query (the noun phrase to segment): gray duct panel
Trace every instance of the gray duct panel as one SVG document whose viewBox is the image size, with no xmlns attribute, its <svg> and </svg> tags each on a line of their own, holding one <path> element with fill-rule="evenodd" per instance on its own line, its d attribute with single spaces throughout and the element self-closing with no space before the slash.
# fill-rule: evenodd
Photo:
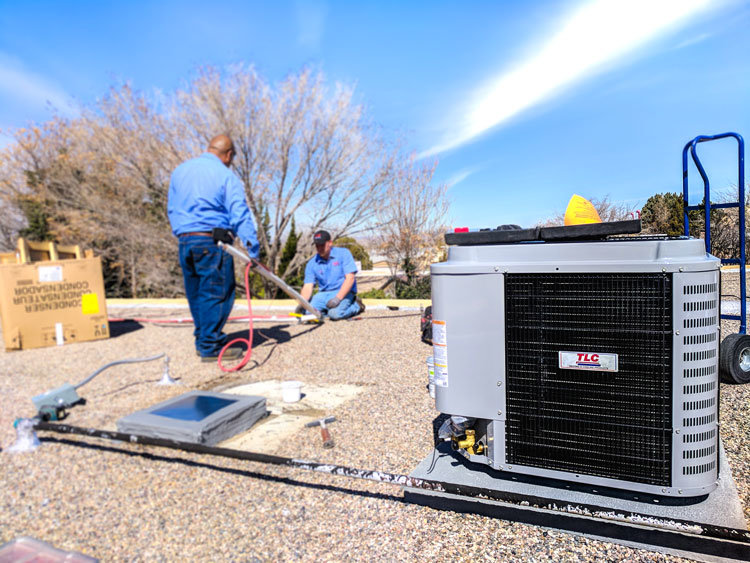
<svg viewBox="0 0 750 563">
<path fill-rule="evenodd" d="M 444 322 L 447 346 L 442 347 L 434 324 L 433 334 L 436 381 L 436 405 L 440 412 L 487 419 L 500 418 L 498 411 L 504 412 L 505 395 L 503 389 L 497 383 L 504 378 L 505 363 L 504 352 L 504 321 L 503 276 L 499 274 L 485 275 L 432 276 L 433 314 L 434 323 Z M 439 358 L 447 350 L 447 378 L 443 378 L 441 386 Z"/>
<path fill-rule="evenodd" d="M 250 428 L 260 419 L 266 416 L 266 398 L 257 396 L 244 396 L 204 391 L 192 391 L 126 416 L 117 421 L 118 432 L 128 433 L 157 438 L 170 439 L 208 445 L 214 445 Z"/>
</svg>

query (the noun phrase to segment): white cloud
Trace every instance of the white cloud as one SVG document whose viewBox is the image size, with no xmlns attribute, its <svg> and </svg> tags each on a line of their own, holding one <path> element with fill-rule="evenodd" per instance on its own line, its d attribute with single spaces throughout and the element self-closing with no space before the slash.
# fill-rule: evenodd
<svg viewBox="0 0 750 563">
<path fill-rule="evenodd" d="M 446 180 L 446 185 L 450 188 L 458 184 L 480 169 L 477 167 L 472 167 L 466 168 L 460 170 L 454 174 Z"/>
<path fill-rule="evenodd" d="M 314 49 L 318 48 L 324 32 L 328 7 L 322 0 L 297 0 L 295 3 L 295 16 L 298 30 L 297 41 L 301 46 Z"/>
<path fill-rule="evenodd" d="M 70 114 L 75 112 L 75 105 L 71 97 L 61 88 L 39 74 L 29 70 L 15 58 L 0 53 L 0 103 L 7 105 L 9 101 L 21 107 L 31 110 L 38 110 L 43 109 L 50 105 L 64 114 Z"/>
<path fill-rule="evenodd" d="M 457 115 L 461 116 L 445 135 L 446 140 L 422 153 L 420 157 L 431 156 L 460 146 L 549 97 L 554 93 L 589 75 L 648 42 L 686 22 L 702 12 L 721 4 L 720 0 L 592 0 L 563 20 L 558 31 L 533 55 L 512 65 L 509 70 L 494 78 L 476 91 L 469 102 Z"/>
<path fill-rule="evenodd" d="M 680 43 L 674 47 L 675 50 L 690 46 L 701 42 L 711 37 L 713 35 L 709 33 L 703 33 L 688 39 Z"/>
</svg>

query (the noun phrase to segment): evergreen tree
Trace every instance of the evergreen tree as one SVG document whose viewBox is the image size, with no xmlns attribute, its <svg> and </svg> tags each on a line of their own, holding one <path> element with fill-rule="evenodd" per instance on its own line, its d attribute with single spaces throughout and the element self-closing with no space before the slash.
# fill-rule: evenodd
<svg viewBox="0 0 750 563">
<path fill-rule="evenodd" d="M 353 237 L 342 237 L 334 240 L 334 246 L 337 246 L 347 248 L 352 254 L 355 261 L 360 261 L 362 270 L 371 270 L 373 266 L 369 255 L 363 246 L 358 243 Z"/>
<path fill-rule="evenodd" d="M 278 270 L 279 275 L 282 276 L 287 273 L 287 267 L 296 254 L 299 237 L 296 231 L 296 224 L 293 216 L 291 223 L 290 232 L 283 248 Z"/>
<path fill-rule="evenodd" d="M 299 267 L 293 269 L 289 269 L 289 265 L 294 259 L 297 254 L 297 250 L 298 242 L 300 237 L 296 231 L 296 225 L 295 220 L 293 217 L 289 235 L 282 251 L 279 267 L 279 275 L 291 286 L 297 288 L 301 288 L 304 280 L 303 275 L 304 270 Z M 283 297 L 280 293 L 276 295 Z"/>
<path fill-rule="evenodd" d="M 274 289 L 270 287 L 271 283 L 266 281 L 263 277 L 256 273 L 251 272 L 249 276 L 250 288 L 251 294 L 261 298 L 269 298 L 268 290 L 271 289 L 271 295 L 275 295 Z M 266 240 L 270 240 L 270 228 L 271 222 L 268 207 L 260 203 L 260 214 L 262 218 L 258 226 L 258 238 L 260 242 L 265 234 Z M 259 252 L 259 261 L 263 264 L 265 264 L 268 256 L 264 245 L 261 241 Z M 240 277 L 241 281 L 244 278 Z"/>
<path fill-rule="evenodd" d="M 682 194 L 672 193 L 665 193 L 652 195 L 643 207 L 641 213 L 641 218 L 644 230 L 649 233 L 656 233 L 671 236 L 681 236 L 684 232 L 684 207 Z M 703 215 L 699 209 L 688 212 L 690 220 L 690 235 L 697 236 L 703 229 Z"/>
<path fill-rule="evenodd" d="M 48 221 L 48 214 L 43 203 L 32 198 L 26 197 L 19 199 L 19 205 L 27 221 L 27 226 L 19 231 L 19 236 L 35 241 L 43 241 L 54 240 L 50 231 Z"/>
</svg>

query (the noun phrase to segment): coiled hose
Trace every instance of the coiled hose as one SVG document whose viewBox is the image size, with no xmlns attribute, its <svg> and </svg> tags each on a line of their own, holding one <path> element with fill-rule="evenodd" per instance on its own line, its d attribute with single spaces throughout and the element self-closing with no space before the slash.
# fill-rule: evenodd
<svg viewBox="0 0 750 563">
<path fill-rule="evenodd" d="M 249 278 L 249 274 L 250 270 L 253 266 L 252 261 L 246 265 L 244 276 L 247 305 L 248 307 L 248 315 L 249 331 L 248 338 L 237 338 L 227 343 L 221 350 L 218 357 L 218 365 L 221 370 L 225 372 L 232 372 L 237 371 L 246 365 L 252 357 L 253 323 Z M 223 355 L 233 344 L 245 342 L 247 347 L 245 354 L 241 361 L 236 365 L 229 367 L 225 367 L 222 363 L 222 359 Z"/>
</svg>

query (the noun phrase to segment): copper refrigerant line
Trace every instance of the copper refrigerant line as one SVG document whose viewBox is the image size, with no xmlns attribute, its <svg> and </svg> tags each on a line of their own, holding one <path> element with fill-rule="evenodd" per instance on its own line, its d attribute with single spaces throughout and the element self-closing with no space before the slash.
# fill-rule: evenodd
<svg viewBox="0 0 750 563">
<path fill-rule="evenodd" d="M 417 478 L 406 475 L 374 470 L 369 470 L 239 450 L 83 427 L 38 421 L 35 430 L 63 434 L 71 434 L 195 453 L 269 464 L 285 466 L 338 476 L 362 479 L 437 493 L 443 493 L 471 499 L 498 501 L 525 509 L 539 509 L 556 513 L 561 516 L 574 516 L 592 518 L 613 524 L 630 526 L 673 536 L 678 535 L 678 543 L 692 537 L 701 539 L 710 553 L 717 551 L 725 556 L 746 559 L 750 559 L 750 532 L 740 529 L 624 511 L 594 505 L 568 504 L 560 505 L 561 501 L 501 491 Z M 670 545 L 675 538 L 668 538 Z M 76 442 L 65 442 L 72 445 Z"/>
</svg>

